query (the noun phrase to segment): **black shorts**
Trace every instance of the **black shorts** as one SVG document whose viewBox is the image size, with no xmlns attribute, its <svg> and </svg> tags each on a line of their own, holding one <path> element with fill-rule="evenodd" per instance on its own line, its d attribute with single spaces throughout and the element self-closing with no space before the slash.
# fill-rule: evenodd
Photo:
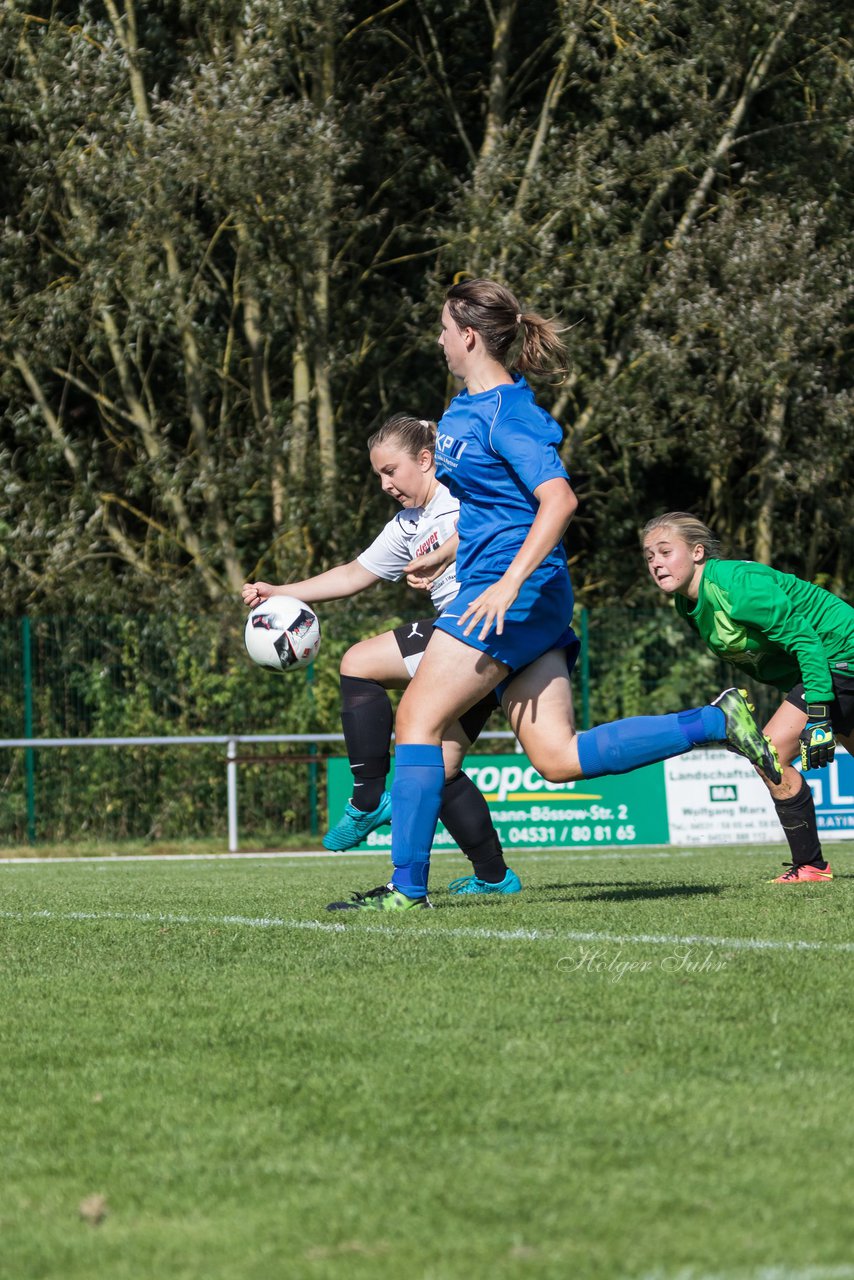
<svg viewBox="0 0 854 1280">
<path fill-rule="evenodd" d="M 394 629 L 393 634 L 410 676 L 414 676 L 432 633 L 435 618 L 428 618 L 406 623 Z M 491 691 L 459 717 L 459 722 L 470 743 L 475 743 L 491 714 L 500 704 L 498 695 L 495 691 Z"/>
<path fill-rule="evenodd" d="M 829 704 L 831 725 L 836 734 L 847 737 L 854 733 L 854 677 L 832 671 L 832 680 L 835 696 L 834 700 Z M 785 701 L 805 712 L 807 705 L 804 696 L 804 684 L 799 682 L 787 695 Z"/>
<path fill-rule="evenodd" d="M 414 676 L 432 633 L 434 618 L 424 618 L 403 624 L 392 631 L 410 677 Z"/>
</svg>

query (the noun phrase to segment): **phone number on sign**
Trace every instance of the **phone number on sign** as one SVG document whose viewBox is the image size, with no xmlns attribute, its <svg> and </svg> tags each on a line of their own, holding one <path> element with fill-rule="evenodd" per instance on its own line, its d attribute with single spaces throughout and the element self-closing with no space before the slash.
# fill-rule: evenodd
<svg viewBox="0 0 854 1280">
<path fill-rule="evenodd" d="M 567 824 L 560 827 L 552 826 L 511 826 L 506 829 L 505 837 L 510 844 L 575 844 L 629 842 L 636 839 L 635 827 L 631 824 L 624 824 L 613 826 L 607 824 L 585 825 L 573 825 Z"/>
</svg>

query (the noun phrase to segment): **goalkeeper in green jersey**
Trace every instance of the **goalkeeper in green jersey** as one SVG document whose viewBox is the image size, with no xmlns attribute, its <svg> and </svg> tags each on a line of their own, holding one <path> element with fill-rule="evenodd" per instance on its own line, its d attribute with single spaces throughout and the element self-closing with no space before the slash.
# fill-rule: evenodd
<svg viewBox="0 0 854 1280">
<path fill-rule="evenodd" d="M 821 767 L 832 761 L 837 739 L 854 755 L 854 608 L 835 595 L 797 577 L 754 562 L 721 558 L 720 545 L 706 526 L 689 513 L 672 512 L 650 521 L 643 530 L 643 546 L 648 568 L 656 586 L 673 598 L 677 611 L 717 656 L 724 658 L 760 682 L 779 688 L 786 696 L 764 730 L 779 752 L 783 778 L 776 784 L 760 773 L 770 792 L 791 850 L 791 866 L 774 882 L 789 884 L 832 879 L 832 868 L 823 857 L 811 790 L 802 775 L 789 762 L 798 759 L 804 769 Z"/>
</svg>

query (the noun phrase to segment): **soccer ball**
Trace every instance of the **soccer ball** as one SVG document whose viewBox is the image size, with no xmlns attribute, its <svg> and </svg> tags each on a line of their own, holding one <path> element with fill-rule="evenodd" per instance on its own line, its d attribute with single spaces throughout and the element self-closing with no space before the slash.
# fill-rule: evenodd
<svg viewBox="0 0 854 1280">
<path fill-rule="evenodd" d="M 245 647 L 251 659 L 258 665 L 279 672 L 286 672 L 306 665 L 313 661 L 319 650 L 321 638 L 319 621 L 316 615 L 305 603 L 291 596 L 273 595 L 254 607 L 247 618 L 244 631 Z"/>
</svg>

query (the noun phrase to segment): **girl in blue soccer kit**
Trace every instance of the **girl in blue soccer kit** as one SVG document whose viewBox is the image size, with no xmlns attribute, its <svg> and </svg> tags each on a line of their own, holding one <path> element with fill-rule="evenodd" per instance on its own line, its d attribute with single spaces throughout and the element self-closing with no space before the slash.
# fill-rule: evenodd
<svg viewBox="0 0 854 1280">
<path fill-rule="evenodd" d="M 397 581 L 407 574 L 412 585 L 426 586 L 418 576 L 419 555 L 456 538 L 459 503 L 435 477 L 435 424 L 403 413 L 391 416 L 367 442 L 371 465 L 383 488 L 402 508 L 367 548 L 353 560 L 305 580 L 277 585 L 260 581 L 244 584 L 243 601 L 250 609 L 272 595 L 292 595 L 310 604 L 353 596 L 382 581 Z M 351 848 L 390 819 L 391 801 L 386 787 L 393 716 L 387 689 L 404 689 L 416 670 L 427 644 L 434 619 L 421 617 L 389 631 L 359 641 L 345 653 L 341 663 L 342 724 L 353 777 L 353 794 L 338 822 L 323 836 L 323 846 L 336 852 Z M 440 815 L 450 834 L 471 862 L 477 878 L 499 883 L 509 871 L 485 799 L 462 769 L 462 759 L 498 704 L 492 693 L 449 725 L 442 744 L 447 776 Z M 434 607 L 439 613 L 453 601 L 458 591 L 452 554 L 449 564 L 431 576 L 428 589 Z"/>
<path fill-rule="evenodd" d="M 431 845 L 438 818 L 444 776 L 441 743 L 448 726 L 493 689 L 498 693 L 512 727 L 536 769 L 549 781 L 566 781 L 623 772 L 690 750 L 695 744 L 724 741 L 778 781 L 777 757 L 754 723 L 747 703 L 737 690 L 728 690 L 710 705 L 665 716 L 632 718 L 575 735 L 569 677 L 580 647 L 571 627 L 573 593 L 561 540 L 578 504 L 559 456 L 560 427 L 537 403 L 523 375 L 544 373 L 561 367 L 565 350 L 554 322 L 524 311 L 511 291 L 494 281 L 472 280 L 454 285 L 445 296 L 439 340 L 450 372 L 465 384 L 437 425 L 436 474 L 460 502 L 456 571 L 461 590 L 436 623 L 420 665 L 399 706 L 396 721 L 395 779 L 392 788 L 392 878 L 389 884 L 329 905 L 329 909 L 394 910 L 430 906 L 427 889 Z M 474 875 L 455 885 L 457 893 L 517 893 L 520 883 L 510 870 L 501 882 L 489 883 Z"/>
</svg>

